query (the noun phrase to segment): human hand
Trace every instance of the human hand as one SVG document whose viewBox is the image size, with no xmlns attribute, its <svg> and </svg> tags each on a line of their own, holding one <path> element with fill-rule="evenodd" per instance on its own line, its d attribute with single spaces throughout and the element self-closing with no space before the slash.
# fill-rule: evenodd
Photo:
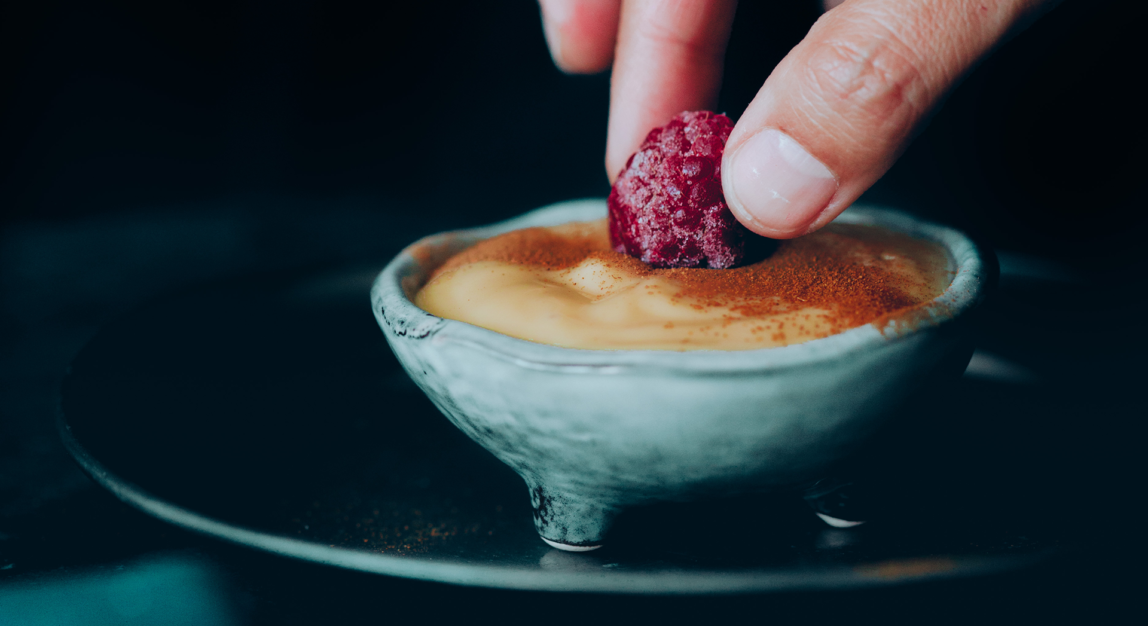
<svg viewBox="0 0 1148 626">
<path fill-rule="evenodd" d="M 727 143 L 722 165 L 723 191 L 734 216 L 751 231 L 773 238 L 793 238 L 816 230 L 833 220 L 889 169 L 913 137 L 915 130 L 955 83 L 1041 1 L 1028 0 L 827 0 L 828 10 L 773 71 L 737 123 Z M 612 182 L 648 132 L 684 110 L 714 109 L 721 80 L 725 49 L 736 8 L 736 0 L 539 0 L 548 44 L 557 66 L 570 73 L 593 73 L 613 67 L 606 159 L 607 171 Z"/>
</svg>

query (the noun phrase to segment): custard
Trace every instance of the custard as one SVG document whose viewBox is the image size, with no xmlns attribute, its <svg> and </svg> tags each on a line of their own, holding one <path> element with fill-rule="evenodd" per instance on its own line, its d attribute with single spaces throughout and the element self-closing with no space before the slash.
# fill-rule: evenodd
<svg viewBox="0 0 1148 626">
<path fill-rule="evenodd" d="M 931 301 L 945 291 L 953 276 L 953 263 L 941 246 L 873 226 L 834 224 L 802 238 L 783 241 L 764 259 L 737 269 L 655 269 L 611 249 L 605 220 L 515 231 L 486 240 L 457 254 L 437 269 L 415 297 L 415 304 L 433 315 L 468 323 L 518 338 L 569 348 L 616 350 L 741 350 L 783 346 L 825 337 L 850 328 L 883 321 Z"/>
</svg>

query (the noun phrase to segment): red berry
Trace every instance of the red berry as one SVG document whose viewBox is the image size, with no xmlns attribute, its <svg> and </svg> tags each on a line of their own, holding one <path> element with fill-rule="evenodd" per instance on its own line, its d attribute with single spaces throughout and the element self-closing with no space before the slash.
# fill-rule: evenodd
<svg viewBox="0 0 1148 626">
<path fill-rule="evenodd" d="M 721 160 L 725 144 L 733 125 L 727 116 L 705 111 L 681 113 L 666 125 L 650 132 L 640 148 L 629 160 L 614 185 L 608 200 L 610 238 L 615 250 L 638 258 L 655 267 L 707 267 L 721 269 L 735 266 L 744 259 L 746 230 L 732 215 L 725 201 L 721 185 Z"/>
</svg>

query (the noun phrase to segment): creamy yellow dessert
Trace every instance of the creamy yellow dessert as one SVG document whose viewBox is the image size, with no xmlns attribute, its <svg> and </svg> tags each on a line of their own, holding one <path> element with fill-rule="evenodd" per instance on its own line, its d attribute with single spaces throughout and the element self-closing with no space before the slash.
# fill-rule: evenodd
<svg viewBox="0 0 1148 626">
<path fill-rule="evenodd" d="M 938 297 L 951 283 L 953 264 L 941 246 L 871 226 L 833 224 L 811 235 L 782 242 L 763 260 L 735 269 L 656 269 L 611 249 L 605 220 L 512 232 L 481 242 L 458 254 L 439 267 L 415 297 L 415 304 L 435 316 L 462 321 L 521 339 L 571 348 L 619 350 L 740 350 L 789 345 L 827 336 L 911 310 Z"/>
</svg>

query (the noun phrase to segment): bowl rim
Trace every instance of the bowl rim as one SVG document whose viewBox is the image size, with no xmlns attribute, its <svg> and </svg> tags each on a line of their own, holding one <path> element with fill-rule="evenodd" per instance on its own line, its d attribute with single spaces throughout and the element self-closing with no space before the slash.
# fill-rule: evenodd
<svg viewBox="0 0 1148 626">
<path fill-rule="evenodd" d="M 440 318 L 417 307 L 407 294 L 408 280 L 424 269 L 414 250 L 455 248 L 513 230 L 598 219 L 606 215 L 605 198 L 562 202 L 545 206 L 508 220 L 483 227 L 443 232 L 420 239 L 400 252 L 378 275 L 371 288 L 372 309 L 381 327 L 397 336 L 412 339 L 434 339 L 433 344 L 460 344 L 528 369 L 559 370 L 568 373 L 612 373 L 629 368 L 684 370 L 696 375 L 746 373 L 820 363 L 854 353 L 904 341 L 927 330 L 945 326 L 963 317 L 985 298 L 992 274 L 986 251 L 960 231 L 890 209 L 866 205 L 854 205 L 837 217 L 835 223 L 875 225 L 942 245 L 955 263 L 956 271 L 949 287 L 937 298 L 911 310 L 910 315 L 894 316 L 881 329 L 870 323 L 822 338 L 785 346 L 743 350 L 693 350 L 689 351 L 580 349 L 556 346 L 521 339 L 456 320 Z"/>
</svg>

